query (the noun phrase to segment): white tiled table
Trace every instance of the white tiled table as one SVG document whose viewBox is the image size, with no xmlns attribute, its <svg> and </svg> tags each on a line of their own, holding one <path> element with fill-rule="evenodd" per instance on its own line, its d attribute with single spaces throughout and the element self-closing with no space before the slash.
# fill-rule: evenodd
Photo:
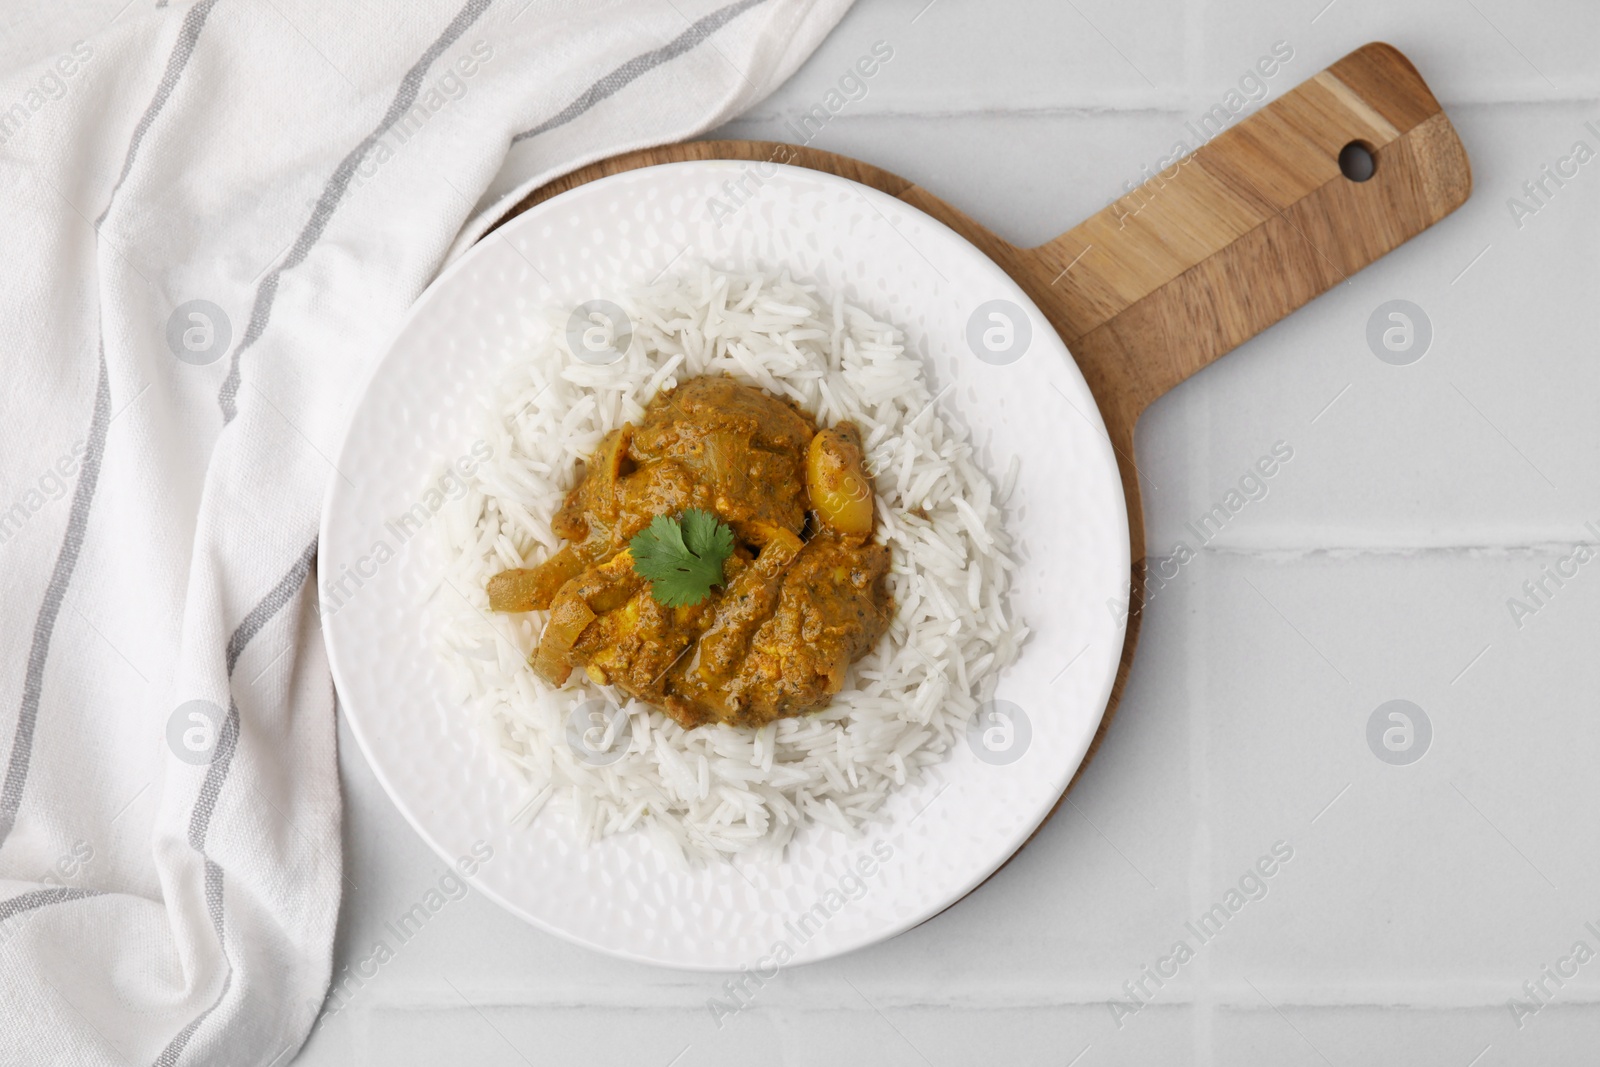
<svg viewBox="0 0 1600 1067">
<path fill-rule="evenodd" d="M 1590 2 L 1307 0 L 1061 1 L 863 0 L 792 83 L 723 134 L 777 140 L 877 40 L 891 42 L 895 58 L 813 142 L 911 177 L 1013 241 L 1037 244 L 1101 207 L 1281 39 L 1294 49 L 1273 96 L 1370 39 L 1388 40 L 1411 56 L 1445 105 L 1472 155 L 1477 192 L 1458 213 L 1159 401 L 1139 427 L 1151 548 L 1163 552 L 1279 440 L 1295 457 L 1149 607 L 1133 680 L 1107 741 L 1066 807 L 1007 869 L 948 913 L 890 943 L 832 962 L 787 971 L 721 1031 L 705 1006 L 723 980 L 615 962 L 535 931 L 474 894 L 448 906 L 315 1033 L 298 1064 L 916 1064 L 1543 1064 L 1600 1062 L 1600 955 L 1519 1027 L 1507 1002 L 1581 940 L 1600 954 L 1600 832 L 1600 560 L 1587 564 L 1518 629 L 1506 602 L 1600 523 L 1599 159 L 1518 228 L 1506 200 L 1580 139 L 1599 149 L 1600 9 Z M 444 869 L 392 808 L 347 732 L 341 731 L 349 884 L 336 947 L 336 973 L 364 956 Z M 1280 840 L 1295 851 L 1246 907 L 1140 1010 L 1119 1020 L 1107 1006 Z M 1368 315 L 1394 297 L 1420 304 L 1435 329 L 1429 354 L 1409 367 L 1380 363 L 1364 341 Z M 1365 740 L 1370 713 L 1394 697 L 1423 707 L 1435 731 L 1427 756 L 1409 767 L 1380 762 Z"/>
</svg>

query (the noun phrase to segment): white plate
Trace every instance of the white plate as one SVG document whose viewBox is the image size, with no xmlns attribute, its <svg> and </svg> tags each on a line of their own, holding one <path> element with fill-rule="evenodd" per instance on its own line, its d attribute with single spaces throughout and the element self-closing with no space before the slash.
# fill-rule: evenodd
<svg viewBox="0 0 1600 1067">
<path fill-rule="evenodd" d="M 589 183 L 530 210 L 487 238 L 439 277 L 416 304 L 358 403 L 331 482 L 320 532 L 324 627 L 336 684 L 354 734 L 395 804 L 439 855 L 452 863 L 482 840 L 495 850 L 476 882 L 491 899 L 544 930 L 619 957 L 693 969 L 758 969 L 825 958 L 891 937 L 934 915 L 972 890 L 1011 856 L 1050 811 L 1086 753 L 1109 696 L 1125 631 L 1111 604 L 1124 594 L 1130 565 L 1126 511 L 1113 451 L 1086 383 L 1046 318 L 1001 269 L 945 226 L 893 197 L 834 176 L 799 168 L 712 160 L 639 169 Z M 969 427 L 983 463 L 998 483 L 1014 454 L 1023 458 L 1006 519 L 1023 563 L 1011 597 L 1012 616 L 1032 629 L 1019 661 L 1001 675 L 996 698 L 1022 710 L 1010 734 L 971 735 L 929 779 L 890 798 L 883 824 L 855 840 L 811 826 L 790 845 L 783 862 L 722 864 L 675 872 L 637 832 L 580 848 L 559 812 L 546 809 L 528 830 L 507 826 L 518 788 L 449 694 L 447 674 L 433 654 L 425 600 L 433 580 L 435 548 L 424 535 L 402 540 L 391 521 L 426 499 L 425 482 L 439 462 L 465 454 L 508 350 L 518 346 L 523 316 L 613 295 L 698 258 L 724 268 L 786 268 L 905 330 L 910 351 L 927 361 L 933 390 L 949 386 L 941 410 Z M 979 358 L 967 338 L 989 328 L 988 301 L 1009 301 L 1016 331 L 1032 333 L 1026 349 L 1008 364 Z M 346 593 L 335 610 L 328 584 L 350 573 Z M 379 564 L 380 542 L 397 555 Z"/>
</svg>

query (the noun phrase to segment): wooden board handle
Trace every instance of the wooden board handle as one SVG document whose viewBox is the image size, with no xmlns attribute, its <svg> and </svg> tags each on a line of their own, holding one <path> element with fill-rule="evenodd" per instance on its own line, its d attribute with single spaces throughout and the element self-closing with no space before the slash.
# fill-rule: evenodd
<svg viewBox="0 0 1600 1067">
<path fill-rule="evenodd" d="M 1362 47 L 1231 127 L 1142 186 L 1050 243 L 1019 253 L 1032 293 L 1066 340 L 1122 445 L 1131 450 L 1133 424 L 1150 402 L 1206 365 L 1441 219 L 1465 201 L 1471 189 L 1470 165 L 1458 136 L 1412 63 L 1387 43 Z M 1341 173 L 1340 151 L 1355 142 L 1368 150 L 1376 165 L 1368 180 L 1355 181 Z"/>
</svg>

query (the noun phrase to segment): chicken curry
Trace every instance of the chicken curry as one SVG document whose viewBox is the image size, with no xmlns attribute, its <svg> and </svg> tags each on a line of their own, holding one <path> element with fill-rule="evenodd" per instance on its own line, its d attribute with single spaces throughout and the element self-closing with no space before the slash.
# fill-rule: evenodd
<svg viewBox="0 0 1600 1067">
<path fill-rule="evenodd" d="M 593 680 L 660 707 L 685 728 L 718 722 L 750 727 L 820 709 L 842 688 L 849 665 L 868 651 L 886 631 L 893 607 L 885 580 L 891 562 L 887 547 L 873 542 L 874 503 L 858 430 L 849 422 L 823 429 L 792 403 L 726 377 L 699 377 L 658 395 L 639 418 L 604 437 L 551 525 L 566 544 L 541 565 L 496 574 L 487 585 L 493 611 L 550 610 L 532 665 L 550 683 L 561 686 L 578 666 Z"/>
</svg>

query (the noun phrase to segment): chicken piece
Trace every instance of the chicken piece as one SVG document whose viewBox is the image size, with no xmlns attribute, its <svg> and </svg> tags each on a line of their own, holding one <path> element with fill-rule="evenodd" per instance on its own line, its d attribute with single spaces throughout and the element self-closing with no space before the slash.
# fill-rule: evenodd
<svg viewBox="0 0 1600 1067">
<path fill-rule="evenodd" d="M 756 632 L 737 673 L 726 683 L 728 704 L 739 710 L 727 721 L 754 728 L 781 717 L 820 708 L 842 688 L 850 664 L 871 648 L 888 628 L 893 604 L 884 580 L 890 565 L 889 549 L 881 545 L 861 545 L 821 533 L 812 539 L 785 575 L 781 597 L 774 613 Z"/>
<path fill-rule="evenodd" d="M 564 684 L 572 668 L 574 647 L 587 630 L 601 617 L 625 605 L 645 583 L 634 571 L 632 554 L 624 550 L 604 565 L 591 568 L 564 584 L 551 603 L 551 616 L 541 636 L 533 661 L 537 672 L 554 686 Z"/>
<path fill-rule="evenodd" d="M 738 708 L 728 705 L 725 680 L 736 672 L 748 652 L 752 636 L 776 608 L 782 592 L 784 574 L 805 548 L 798 537 L 782 529 L 776 531 L 755 560 L 728 583 L 725 593 L 717 599 L 715 616 L 698 640 L 694 654 L 681 671 L 674 671 L 673 691 L 666 701 L 667 710 L 682 724 L 735 718 Z"/>
</svg>

